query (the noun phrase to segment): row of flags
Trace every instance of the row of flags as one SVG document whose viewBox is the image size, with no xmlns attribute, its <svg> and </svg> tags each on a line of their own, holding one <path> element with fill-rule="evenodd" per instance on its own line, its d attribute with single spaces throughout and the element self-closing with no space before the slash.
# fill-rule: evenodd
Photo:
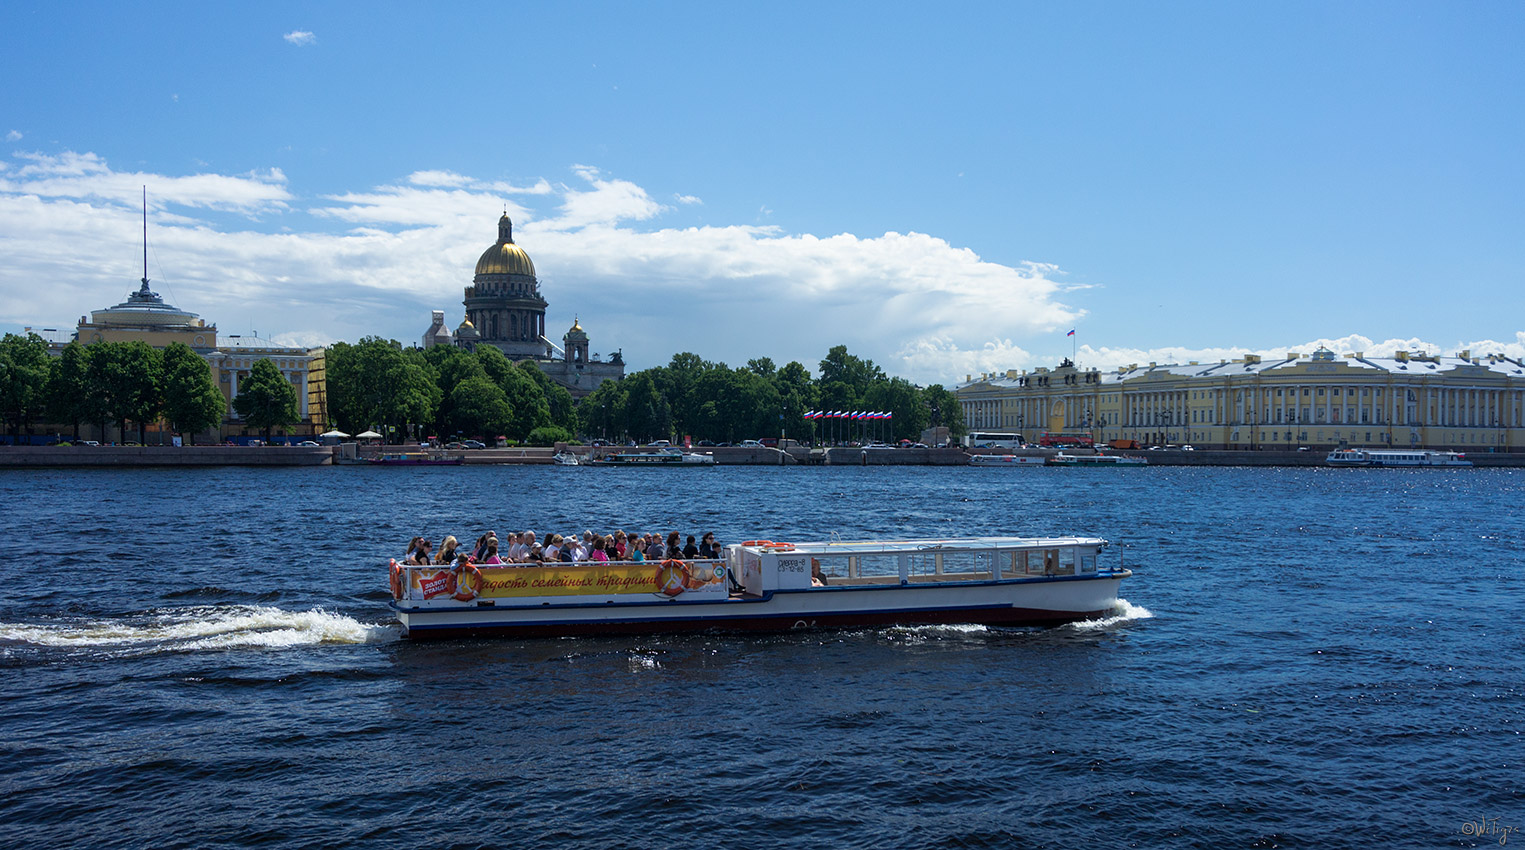
<svg viewBox="0 0 1525 850">
<path fill-rule="evenodd" d="M 892 412 L 846 411 L 809 411 L 802 417 L 809 420 L 820 419 L 842 419 L 859 421 L 880 420 L 888 420 L 893 418 Z"/>
</svg>

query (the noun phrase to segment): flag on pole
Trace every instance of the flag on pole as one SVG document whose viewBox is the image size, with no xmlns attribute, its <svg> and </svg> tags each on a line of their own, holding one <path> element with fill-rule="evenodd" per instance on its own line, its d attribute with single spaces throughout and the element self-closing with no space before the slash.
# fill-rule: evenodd
<svg viewBox="0 0 1525 850">
<path fill-rule="evenodd" d="M 1074 337 L 1076 332 L 1075 329 L 1071 329 L 1066 335 L 1068 337 Z"/>
</svg>

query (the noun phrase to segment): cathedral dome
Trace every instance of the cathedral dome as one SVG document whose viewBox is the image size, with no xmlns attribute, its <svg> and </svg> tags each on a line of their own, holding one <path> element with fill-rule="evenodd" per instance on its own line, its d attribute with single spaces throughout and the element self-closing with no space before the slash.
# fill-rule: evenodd
<svg viewBox="0 0 1525 850">
<path fill-rule="evenodd" d="M 481 255 L 476 265 L 475 275 L 495 275 L 500 274 L 523 275 L 534 277 L 535 269 L 527 253 L 513 242 L 510 217 L 505 213 L 499 221 L 499 240 Z"/>
</svg>

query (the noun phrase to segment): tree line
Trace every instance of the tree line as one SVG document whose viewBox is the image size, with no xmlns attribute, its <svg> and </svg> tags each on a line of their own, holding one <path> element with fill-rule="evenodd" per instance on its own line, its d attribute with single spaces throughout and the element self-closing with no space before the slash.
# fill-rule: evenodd
<svg viewBox="0 0 1525 850">
<path fill-rule="evenodd" d="M 805 418 L 815 410 L 869 410 L 889 412 L 893 417 L 871 426 L 867 435 L 888 440 L 917 439 L 928 426 L 947 426 L 954 437 L 964 434 L 962 412 L 953 393 L 938 384 L 922 388 L 902 378 L 889 376 L 870 360 L 856 357 L 839 344 L 819 362 L 818 379 L 796 360 L 778 368 L 770 358 L 757 358 L 738 368 L 707 361 L 692 353 L 677 353 L 666 366 L 642 370 L 617 382 L 607 381 L 582 400 L 578 408 L 580 429 L 587 437 L 642 441 L 689 436 L 696 440 L 727 442 L 777 436 L 808 442 L 829 439 L 857 439 L 863 435 L 838 425 Z"/>
<path fill-rule="evenodd" d="M 540 446 L 572 439 L 578 422 L 570 392 L 550 379 L 532 360 L 513 364 L 495 347 L 484 345 L 470 351 L 447 345 L 405 349 L 397 341 L 368 336 L 355 345 L 339 341 L 328 348 L 325 355 L 325 380 L 329 418 L 340 428 L 353 434 L 371 427 L 390 438 L 414 437 L 482 437 L 491 442 L 499 436 Z"/>
<path fill-rule="evenodd" d="M 131 421 L 142 443 L 147 425 L 161 421 L 193 442 L 195 434 L 221 425 L 229 407 L 206 360 L 182 343 L 172 343 L 159 350 L 142 341 L 69 343 L 57 357 L 50 356 L 48 343 L 35 333 L 0 337 L 0 420 L 15 438 L 39 423 L 69 425 L 77 441 L 83 424 L 97 425 L 104 434 L 106 423 L 114 423 L 125 438 Z M 233 405 L 245 422 L 268 437 L 272 429 L 300 421 L 296 390 L 269 359 L 255 362 L 249 377 L 241 381 Z"/>
</svg>

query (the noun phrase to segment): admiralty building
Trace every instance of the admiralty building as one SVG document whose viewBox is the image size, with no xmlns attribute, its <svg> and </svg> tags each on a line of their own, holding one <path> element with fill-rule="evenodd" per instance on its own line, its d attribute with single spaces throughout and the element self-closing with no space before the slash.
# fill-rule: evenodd
<svg viewBox="0 0 1525 850">
<path fill-rule="evenodd" d="M 1292 351 L 1285 358 L 1267 359 L 1254 355 L 1211 363 L 1131 365 L 1108 371 L 1078 369 L 1067 359 L 1059 367 L 971 376 L 956 390 L 969 431 L 1017 432 L 1034 443 L 1042 433 L 1085 433 L 1097 442 L 1132 439 L 1143 445 L 1189 444 L 1199 448 L 1244 449 L 1324 449 L 1344 445 L 1355 446 L 1513 452 L 1525 451 L 1525 364 L 1505 356 L 1462 351 L 1451 357 L 1400 352 L 1390 357 L 1368 357 L 1361 351 L 1340 356 L 1323 347 L 1306 356 Z"/>
</svg>

